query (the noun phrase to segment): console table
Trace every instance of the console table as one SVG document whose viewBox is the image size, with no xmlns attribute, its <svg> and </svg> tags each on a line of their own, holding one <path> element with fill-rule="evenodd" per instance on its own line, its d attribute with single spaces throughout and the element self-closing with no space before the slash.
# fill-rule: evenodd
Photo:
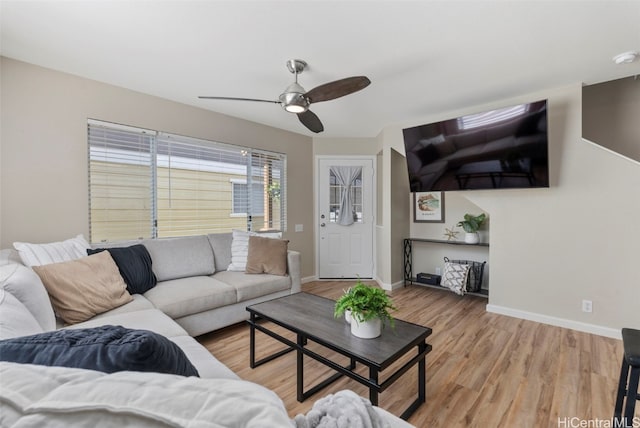
<svg viewBox="0 0 640 428">
<path fill-rule="evenodd" d="M 455 175 L 460 189 L 466 189 L 470 180 L 474 180 L 480 178 L 490 178 L 493 188 L 501 188 L 503 178 L 510 177 L 522 177 L 527 179 L 530 185 L 534 184 L 535 178 L 532 172 L 531 159 L 527 158 L 519 160 L 518 164 L 511 168 L 506 168 L 501 161 L 497 160 L 485 161 L 469 163 L 464 165 L 458 169 Z"/>
<path fill-rule="evenodd" d="M 489 243 L 468 244 L 462 241 L 452 241 L 432 239 L 412 238 L 404 238 L 403 243 L 404 281 L 404 285 L 416 283 L 423 286 L 434 288 L 443 289 L 443 287 L 439 285 L 434 285 L 418 282 L 416 278 L 413 274 L 413 243 L 424 243 L 474 247 L 489 247 Z M 478 292 L 467 292 L 466 294 L 488 298 L 488 290 L 482 289 Z"/>
</svg>

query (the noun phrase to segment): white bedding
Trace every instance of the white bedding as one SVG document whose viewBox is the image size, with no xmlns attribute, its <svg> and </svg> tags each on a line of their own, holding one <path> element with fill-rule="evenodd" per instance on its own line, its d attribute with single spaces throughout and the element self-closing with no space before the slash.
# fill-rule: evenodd
<svg viewBox="0 0 640 428">
<path fill-rule="evenodd" d="M 297 424 L 290 419 L 282 401 L 274 392 L 257 384 L 237 379 L 188 377 L 146 372 L 121 372 L 109 374 L 90 370 L 0 362 L 0 428 L 48 428 L 177 427 L 200 428 L 236 427 L 255 428 L 292 428 Z M 336 426 L 338 419 L 347 414 L 352 414 L 338 398 L 346 398 L 359 405 L 358 417 L 349 419 L 355 426 L 372 427 L 409 428 L 413 426 L 378 407 L 364 406 L 368 402 L 352 393 L 342 391 L 318 400 L 314 407 L 306 416 L 298 415 L 299 426 L 328 427 Z"/>
<path fill-rule="evenodd" d="M 81 427 L 94 428 L 119 426 L 212 428 L 223 427 L 292 427 L 293 423 L 279 397 L 271 391 L 254 383 L 231 379 L 206 379 L 141 372 L 122 372 L 107 374 L 88 370 L 28 365 L 0 362 L 0 426 L 16 428 L 29 427 Z"/>
</svg>

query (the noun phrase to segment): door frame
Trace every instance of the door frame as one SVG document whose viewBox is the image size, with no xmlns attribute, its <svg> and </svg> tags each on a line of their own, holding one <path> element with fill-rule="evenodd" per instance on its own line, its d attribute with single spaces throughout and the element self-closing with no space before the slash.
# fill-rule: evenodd
<svg viewBox="0 0 640 428">
<path fill-rule="evenodd" d="M 319 280 L 320 262 L 320 236 L 319 199 L 319 177 L 320 169 L 319 165 L 321 160 L 325 161 L 330 160 L 364 160 L 371 161 L 372 169 L 372 184 L 371 188 L 372 208 L 371 218 L 372 250 L 372 277 L 374 281 L 377 277 L 377 267 L 376 263 L 377 257 L 376 226 L 377 200 L 377 193 L 376 189 L 377 181 L 377 159 L 376 155 L 315 155 L 313 164 L 314 184 L 314 237 L 315 243 L 314 247 L 315 255 L 315 279 Z M 341 279 L 332 279 L 332 281 L 338 281 Z M 353 281 L 353 279 L 346 280 L 344 281 Z"/>
</svg>

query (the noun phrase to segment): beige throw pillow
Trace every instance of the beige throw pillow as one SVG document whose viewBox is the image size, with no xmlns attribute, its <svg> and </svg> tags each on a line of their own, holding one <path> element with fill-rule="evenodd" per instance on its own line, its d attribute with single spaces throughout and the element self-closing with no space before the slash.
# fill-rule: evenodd
<svg viewBox="0 0 640 428">
<path fill-rule="evenodd" d="M 233 271 L 240 271 L 242 272 L 246 271 L 246 266 L 248 255 L 248 242 L 250 236 L 259 236 L 269 238 L 280 239 L 283 235 L 279 232 L 263 232 L 259 233 L 255 232 L 251 232 L 234 229 L 232 231 L 231 258 L 231 263 L 226 270 Z"/>
<path fill-rule="evenodd" d="M 287 274 L 287 260 L 288 240 L 285 240 L 255 236 L 249 236 L 247 263 L 246 264 L 246 273 L 253 274 L 267 273 L 270 274 L 284 276 Z"/>
<path fill-rule="evenodd" d="M 51 298 L 51 301 L 56 313 L 68 324 L 73 324 L 87 320 L 96 315 L 127 303 L 133 299 L 126 289 L 126 285 L 119 272 L 118 268 L 108 251 L 104 251 L 93 255 L 70 261 L 33 267 L 34 271 L 39 275 Z"/>
</svg>

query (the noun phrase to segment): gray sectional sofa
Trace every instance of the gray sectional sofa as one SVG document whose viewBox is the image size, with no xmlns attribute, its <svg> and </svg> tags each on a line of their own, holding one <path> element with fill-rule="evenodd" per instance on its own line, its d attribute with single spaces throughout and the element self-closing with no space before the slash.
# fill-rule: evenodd
<svg viewBox="0 0 640 428">
<path fill-rule="evenodd" d="M 153 261 L 153 270 L 158 281 L 157 285 L 141 297 L 173 319 L 192 336 L 203 334 L 247 319 L 246 306 L 300 291 L 300 254 L 295 251 L 288 251 L 287 259 L 288 275 L 282 276 L 263 274 L 249 274 L 237 271 L 227 271 L 227 267 L 231 264 L 232 233 L 222 233 L 188 237 L 135 241 L 144 245 L 148 250 Z M 109 246 L 117 246 L 122 244 L 114 243 Z"/>
<path fill-rule="evenodd" d="M 199 372 L 201 377 L 238 378 L 235 374 L 217 360 L 192 337 L 240 322 L 248 318 L 246 306 L 300 291 L 300 253 L 288 250 L 287 259 L 288 276 L 280 276 L 265 274 L 247 274 L 243 272 L 226 270 L 231 262 L 232 233 L 224 233 L 167 239 L 117 242 L 93 247 L 119 247 L 142 243 L 151 255 L 153 271 L 157 279 L 157 285 L 143 294 L 135 294 L 130 302 L 96 316 L 86 321 L 67 326 L 55 316 L 45 288 L 37 274 L 31 269 L 23 265 L 18 252 L 13 249 L 0 250 L 0 281 L 3 297 L 0 301 L 0 339 L 38 333 L 63 328 L 73 329 L 95 327 L 103 325 L 121 325 L 128 328 L 149 330 L 167 337 L 181 348 Z M 21 320 L 6 309 L 9 298 L 17 300 L 23 317 L 29 318 L 29 322 Z M 33 319 L 37 320 L 38 329 L 20 327 L 33 325 Z"/>
<path fill-rule="evenodd" d="M 290 418 L 280 398 L 270 390 L 251 382 L 243 381 L 196 340 L 194 336 L 236 323 L 247 318 L 246 306 L 255 303 L 300 291 L 300 254 L 294 250 L 287 253 L 287 276 L 256 274 L 226 270 L 231 263 L 232 233 L 179 238 L 116 243 L 112 247 L 143 243 L 151 256 L 153 271 L 158 281 L 156 286 L 142 294 L 135 294 L 129 302 L 79 323 L 65 326 L 56 316 L 47 291 L 37 272 L 23 264 L 17 252 L 12 249 L 0 250 L 0 344 L 11 342 L 27 342 L 41 333 L 51 332 L 55 335 L 66 330 L 116 325 L 138 330 L 147 330 L 160 335 L 179 347 L 198 372 L 200 378 L 144 371 L 118 371 L 109 373 L 81 368 L 19 363 L 0 357 L 0 425 L 8 427 L 99 427 L 128 426 L 152 427 L 183 426 L 308 427 Z M 406 428 L 411 425 L 352 393 L 350 403 L 361 410 L 356 416 L 366 425 Z M 314 404 L 324 406 L 336 400 L 328 396 Z M 344 411 L 344 395 L 335 406 L 335 412 Z M 154 352 L 145 357 L 152 365 L 159 355 Z M 115 358 L 128 360 L 116 352 Z"/>
</svg>

